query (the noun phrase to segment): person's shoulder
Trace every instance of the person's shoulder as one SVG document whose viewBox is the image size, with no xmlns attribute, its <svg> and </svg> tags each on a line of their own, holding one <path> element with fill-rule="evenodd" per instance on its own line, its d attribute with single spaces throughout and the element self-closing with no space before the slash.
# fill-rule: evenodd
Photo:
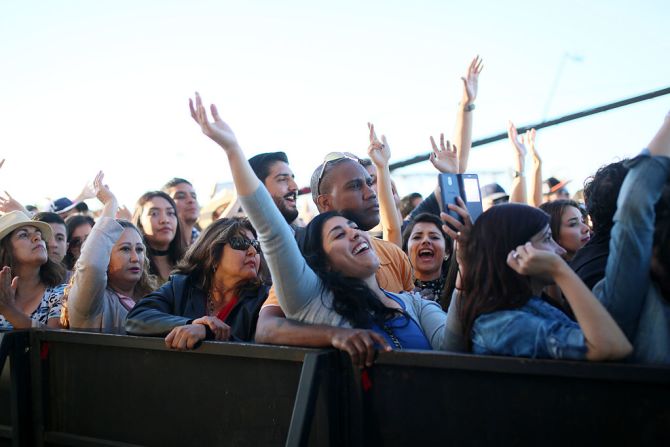
<svg viewBox="0 0 670 447">
<path fill-rule="evenodd" d="M 385 240 L 374 237 L 371 237 L 371 242 L 376 252 L 377 251 L 382 251 L 390 255 L 404 255 L 404 253 L 400 247 L 393 243 Z"/>
</svg>

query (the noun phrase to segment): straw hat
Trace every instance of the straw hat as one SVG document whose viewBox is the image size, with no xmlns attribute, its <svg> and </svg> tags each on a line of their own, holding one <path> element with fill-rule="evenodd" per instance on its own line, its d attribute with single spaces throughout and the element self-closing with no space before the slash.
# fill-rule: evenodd
<svg viewBox="0 0 670 447">
<path fill-rule="evenodd" d="M 46 223 L 32 220 L 24 213 L 20 211 L 12 211 L 0 217 L 0 241 L 15 230 L 24 226 L 32 226 L 37 228 L 41 231 L 43 240 L 48 241 L 52 236 L 52 228 Z"/>
</svg>

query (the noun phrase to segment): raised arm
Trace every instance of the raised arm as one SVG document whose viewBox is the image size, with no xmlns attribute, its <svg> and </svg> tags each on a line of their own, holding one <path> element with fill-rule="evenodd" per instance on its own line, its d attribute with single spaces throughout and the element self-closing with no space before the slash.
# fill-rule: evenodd
<svg viewBox="0 0 670 447">
<path fill-rule="evenodd" d="M 462 173 L 466 172 L 472 141 L 473 112 L 478 90 L 478 77 L 483 68 L 483 60 L 477 55 L 471 62 L 465 76 L 461 78 L 463 85 L 462 97 L 457 109 L 456 126 L 454 136 L 454 143 L 458 150 L 459 167 L 457 172 Z"/>
<path fill-rule="evenodd" d="M 237 192 L 243 207 L 253 226 L 259 234 L 259 239 L 269 267 L 281 306 L 289 317 L 293 316 L 313 299 L 318 299 L 321 291 L 321 283 L 317 276 L 307 265 L 299 250 L 291 229 L 275 205 L 267 191 L 255 175 L 241 149 L 232 130 L 219 116 L 216 106 L 211 106 L 214 122 L 209 122 L 200 96 L 196 94 L 195 108 L 192 100 L 189 101 L 192 116 L 200 126 L 203 132 L 223 148 L 228 158 Z"/>
<path fill-rule="evenodd" d="M 0 212 L 4 213 L 8 213 L 12 211 L 20 211 L 29 216 L 30 216 L 30 212 L 20 203 L 15 199 L 6 191 L 4 191 L 5 197 L 0 196 Z"/>
<path fill-rule="evenodd" d="M 368 123 L 369 131 L 370 144 L 368 148 L 368 155 L 377 169 L 377 194 L 379 199 L 381 224 L 383 229 L 383 239 L 391 242 L 400 247 L 402 246 L 402 219 L 394 201 L 389 165 L 389 161 L 391 156 L 391 151 L 385 136 L 383 134 L 381 143 L 376 135 L 373 123 Z"/>
<path fill-rule="evenodd" d="M 523 275 L 550 275 L 563 292 L 573 311 L 584 337 L 587 346 L 586 359 L 594 361 L 620 359 L 624 358 L 632 352 L 632 346 L 616 322 L 594 295 L 565 262 L 555 253 L 545 250 L 535 249 L 529 241 L 508 254 L 507 263 L 511 268 Z"/>
<path fill-rule="evenodd" d="M 525 159 L 527 152 L 524 142 L 520 139 L 516 128 L 510 120 L 508 123 L 508 137 L 514 151 L 515 160 L 514 169 L 514 176 L 509 201 L 515 203 L 527 203 L 527 198 L 525 174 Z"/>
<path fill-rule="evenodd" d="M 76 264 L 73 283 L 67 297 L 69 327 L 74 328 L 99 328 L 105 290 L 107 286 L 107 272 L 113 247 L 123 232 L 123 227 L 115 221 L 115 215 L 118 207 L 116 198 L 109 188 L 103 183 L 104 174 L 100 171 L 94 179 L 94 192 L 103 205 L 103 210 L 100 218 L 95 224 L 86 242 L 82 248 L 81 254 Z"/>
<path fill-rule="evenodd" d="M 531 172 L 529 189 L 530 193 L 528 197 L 528 204 L 535 207 L 539 207 L 543 203 L 542 190 L 542 161 L 537 151 L 535 143 L 536 135 L 536 129 L 530 129 L 525 134 L 525 140 L 528 146 L 529 151 L 532 157 L 533 161 Z"/>
</svg>

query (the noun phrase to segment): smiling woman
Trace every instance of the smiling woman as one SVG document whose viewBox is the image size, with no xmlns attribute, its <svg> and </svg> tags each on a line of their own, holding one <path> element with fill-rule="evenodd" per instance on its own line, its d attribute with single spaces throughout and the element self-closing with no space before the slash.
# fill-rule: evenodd
<svg viewBox="0 0 670 447">
<path fill-rule="evenodd" d="M 13 211 L 0 217 L 0 271 L 0 329 L 15 329 L 46 326 L 58 328 L 58 320 L 61 310 L 61 301 L 64 287 L 63 282 L 65 272 L 63 267 L 49 259 L 45 242 L 52 234 L 50 226 L 44 222 L 31 221 L 22 211 Z"/>
</svg>

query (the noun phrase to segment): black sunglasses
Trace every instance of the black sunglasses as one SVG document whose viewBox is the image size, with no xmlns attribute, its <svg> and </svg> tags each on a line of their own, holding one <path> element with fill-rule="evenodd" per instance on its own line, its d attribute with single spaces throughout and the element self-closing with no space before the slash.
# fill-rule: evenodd
<svg viewBox="0 0 670 447">
<path fill-rule="evenodd" d="M 229 242 L 230 247 L 236 250 L 245 251 L 251 246 L 254 248 L 257 253 L 261 252 L 260 244 L 258 240 L 245 238 L 240 236 L 233 236 Z"/>
</svg>

